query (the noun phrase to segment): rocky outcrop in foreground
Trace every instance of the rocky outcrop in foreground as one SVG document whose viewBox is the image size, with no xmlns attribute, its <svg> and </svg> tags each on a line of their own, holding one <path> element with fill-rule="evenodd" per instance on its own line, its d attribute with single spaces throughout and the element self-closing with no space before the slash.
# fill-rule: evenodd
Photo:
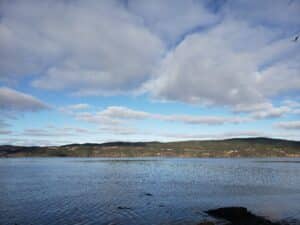
<svg viewBox="0 0 300 225">
<path fill-rule="evenodd" d="M 214 209 L 206 211 L 207 214 L 218 219 L 220 219 L 228 221 L 229 222 L 225 225 L 299 225 L 300 221 L 294 221 L 293 223 L 283 222 L 285 221 L 279 222 L 273 222 L 267 219 L 260 216 L 255 215 L 247 210 L 246 208 L 242 207 L 224 207 L 226 208 L 222 208 Z M 199 225 L 215 225 L 215 223 L 208 221 L 197 224 Z"/>
</svg>

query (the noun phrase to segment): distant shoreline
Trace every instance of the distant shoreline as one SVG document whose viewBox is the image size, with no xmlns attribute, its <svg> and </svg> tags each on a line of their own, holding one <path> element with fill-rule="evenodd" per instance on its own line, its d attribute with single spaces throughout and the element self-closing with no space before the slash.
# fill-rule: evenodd
<svg viewBox="0 0 300 225">
<path fill-rule="evenodd" d="M 194 158 L 255 158 L 272 157 L 276 158 L 280 157 L 295 158 L 300 157 L 300 141 L 295 141 L 257 137 L 258 138 L 240 138 L 221 140 L 191 141 L 169 142 L 164 143 L 158 142 L 114 142 L 98 144 L 94 143 L 64 145 L 60 146 L 45 146 L 47 147 L 33 146 L 29 147 L 23 146 L 18 146 L 4 145 L 0 146 L 0 157 L 85 157 L 171 157 Z"/>
</svg>

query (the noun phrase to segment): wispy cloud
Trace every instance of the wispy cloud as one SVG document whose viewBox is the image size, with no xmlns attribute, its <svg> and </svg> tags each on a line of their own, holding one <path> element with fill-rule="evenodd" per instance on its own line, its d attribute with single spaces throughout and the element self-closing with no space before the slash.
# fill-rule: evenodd
<svg viewBox="0 0 300 225">
<path fill-rule="evenodd" d="M 50 107 L 50 106 L 38 99 L 32 96 L 12 89 L 5 87 L 0 87 L 0 107 L 1 111 L 17 111 L 21 112 L 32 111 L 37 111 L 47 109 L 51 108 Z"/>
<path fill-rule="evenodd" d="M 281 106 L 276 107 L 271 104 L 272 103 L 268 103 L 264 102 L 266 103 L 250 104 L 240 104 L 236 106 L 233 110 L 235 112 L 242 113 L 246 113 L 250 114 L 249 116 L 255 119 L 260 119 L 275 118 L 280 117 L 288 113 L 292 112 L 292 106 L 286 106 L 288 105 L 284 104 Z"/>
<path fill-rule="evenodd" d="M 60 107 L 58 110 L 64 113 L 72 114 L 72 113 L 80 111 L 89 109 L 91 106 L 89 104 L 83 103 L 78 103 L 80 104 L 76 104 L 68 105 L 64 107 Z"/>
<path fill-rule="evenodd" d="M 0 135 L 6 135 L 11 134 L 11 131 L 9 129 L 9 124 L 3 120 L 1 118 L 0 121 Z"/>
<path fill-rule="evenodd" d="M 78 136 L 84 134 L 93 134 L 94 132 L 85 128 L 77 127 L 63 127 L 51 126 L 53 127 L 36 128 L 32 128 L 24 129 L 24 131 L 18 135 L 24 136 L 37 137 L 35 136 L 42 137 L 51 137 L 70 136 Z"/>
<path fill-rule="evenodd" d="M 178 114 L 168 115 L 146 112 L 144 111 L 134 110 L 126 107 L 118 106 L 110 106 L 102 111 L 95 113 L 78 113 L 75 118 L 90 122 L 97 122 L 100 124 L 119 124 L 128 120 L 140 120 L 151 119 L 164 121 L 185 123 L 186 124 L 191 124 L 198 125 L 196 124 L 217 125 L 221 125 L 227 123 L 231 123 L 235 124 L 252 121 L 248 118 L 237 117 L 237 116 L 233 117 L 215 116 L 204 116 L 182 115 Z"/>
<path fill-rule="evenodd" d="M 283 129 L 290 130 L 300 130 L 300 120 L 296 121 L 288 121 L 276 123 L 275 126 L 276 127 Z"/>
</svg>

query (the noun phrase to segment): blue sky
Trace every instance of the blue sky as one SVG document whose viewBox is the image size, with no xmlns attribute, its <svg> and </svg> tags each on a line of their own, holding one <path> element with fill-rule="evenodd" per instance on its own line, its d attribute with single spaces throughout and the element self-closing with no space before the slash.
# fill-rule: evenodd
<svg viewBox="0 0 300 225">
<path fill-rule="evenodd" d="M 300 33 L 300 0 L 235 1 L 215 0 L 156 1 L 136 0 L 121 1 L 105 0 L 69 1 L 57 0 L 41 1 L 35 0 L 15 1 L 3 0 L 0 4 L 0 144 L 33 145 L 58 145 L 72 143 L 119 141 L 169 141 L 199 139 L 216 139 L 261 136 L 300 140 L 300 41 L 293 41 Z"/>
</svg>

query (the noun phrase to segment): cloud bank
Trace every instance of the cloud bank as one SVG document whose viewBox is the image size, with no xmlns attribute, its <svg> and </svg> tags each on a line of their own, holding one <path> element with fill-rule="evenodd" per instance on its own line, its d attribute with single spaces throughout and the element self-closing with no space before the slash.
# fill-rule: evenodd
<svg viewBox="0 0 300 225">
<path fill-rule="evenodd" d="M 298 17 L 300 6 L 299 1 L 255 1 L 221 2 L 203 1 L 132 1 L 41 1 L 31 0 L 29 1 L 5 1 L 1 2 L 0 38 L 1 78 L 2 82 L 12 83 L 12 78 L 34 74 L 31 85 L 36 88 L 59 91 L 64 90 L 76 95 L 113 95 L 123 93 L 136 93 L 145 92 L 157 99 L 209 105 L 234 106 L 241 104 L 253 104 L 270 102 L 272 98 L 282 95 L 288 95 L 292 91 L 299 91 L 300 87 L 299 69 L 300 45 L 289 41 L 296 32 L 300 24 Z"/>
</svg>

